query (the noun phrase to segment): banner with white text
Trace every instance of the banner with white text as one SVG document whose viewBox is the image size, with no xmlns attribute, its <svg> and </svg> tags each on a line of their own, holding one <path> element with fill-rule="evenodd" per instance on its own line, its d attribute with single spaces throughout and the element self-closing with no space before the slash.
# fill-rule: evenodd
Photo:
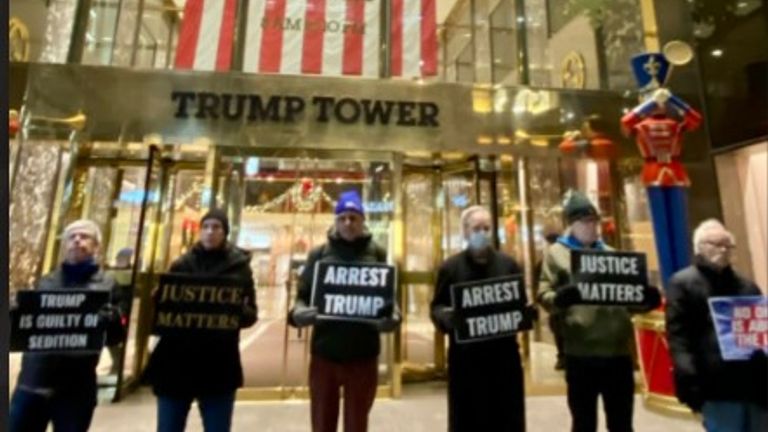
<svg viewBox="0 0 768 432">
<path fill-rule="evenodd" d="M 734 296 L 732 297 L 710 297 L 709 303 L 712 320 L 714 324 L 722 357 L 725 360 L 745 360 L 750 358 L 754 351 L 761 350 L 768 353 L 768 296 Z"/>
<path fill-rule="evenodd" d="M 384 264 L 317 261 L 315 268 L 312 290 L 311 304 L 318 308 L 318 319 L 344 321 L 369 322 L 392 315 L 395 301 L 396 273 L 396 267 Z"/>
<path fill-rule="evenodd" d="M 628 306 L 644 304 L 648 287 L 647 263 L 645 254 L 632 252 L 610 252 L 579 250 L 572 250 L 571 256 L 572 282 L 577 285 L 581 295 L 580 304 L 613 305 L 621 305 Z"/>
</svg>

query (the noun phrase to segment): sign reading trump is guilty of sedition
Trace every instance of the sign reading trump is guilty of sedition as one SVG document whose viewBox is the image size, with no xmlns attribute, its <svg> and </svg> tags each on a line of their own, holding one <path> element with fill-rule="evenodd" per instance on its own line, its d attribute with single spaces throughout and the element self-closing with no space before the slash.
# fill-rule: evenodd
<svg viewBox="0 0 768 432">
<path fill-rule="evenodd" d="M 571 253 L 571 263 L 573 283 L 577 286 L 581 296 L 580 304 L 625 305 L 643 305 L 648 287 L 647 264 L 645 254 L 630 252 L 605 252 L 574 250 Z"/>
<path fill-rule="evenodd" d="M 385 264 L 334 262 L 318 261 L 315 265 L 315 270 L 312 291 L 311 304 L 318 308 L 318 318 L 325 320 L 367 322 L 390 316 L 394 306 L 396 279 L 396 268 Z"/>
<path fill-rule="evenodd" d="M 155 311 L 153 333 L 161 335 L 195 332 L 228 331 L 239 331 L 244 301 L 244 280 L 228 277 L 166 273 L 161 275 L 158 290 L 154 293 Z"/>
<path fill-rule="evenodd" d="M 761 350 L 768 354 L 768 296 L 738 296 L 734 297 L 709 297 L 709 304 L 711 316 L 716 331 L 722 358 L 727 361 L 736 360 L 746 360 L 750 358 L 754 351 Z"/>
<path fill-rule="evenodd" d="M 527 302 L 527 296 L 523 281 L 523 275 L 514 275 L 460 283 L 454 284 L 450 286 L 451 299 L 457 321 L 455 335 L 457 343 L 466 343 L 513 336 L 519 331 L 531 329 L 531 323 L 524 312 Z"/>
<path fill-rule="evenodd" d="M 104 330 L 99 324 L 99 310 L 110 301 L 110 293 L 106 291 L 84 290 L 31 290 L 17 292 L 18 307 L 14 312 L 11 324 L 11 351 L 40 352 L 62 352 L 67 351 L 90 352 L 99 352 L 103 347 L 105 338 Z"/>
</svg>

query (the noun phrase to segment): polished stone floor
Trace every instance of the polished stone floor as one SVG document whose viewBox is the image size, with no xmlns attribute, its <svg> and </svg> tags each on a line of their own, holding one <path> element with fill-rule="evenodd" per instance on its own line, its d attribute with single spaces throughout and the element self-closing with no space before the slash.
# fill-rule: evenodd
<svg viewBox="0 0 768 432">
<path fill-rule="evenodd" d="M 402 397 L 396 400 L 386 399 L 377 400 L 372 411 L 370 432 L 433 432 L 446 430 L 445 383 L 438 383 L 405 385 Z M 309 431 L 309 406 L 306 400 L 290 400 L 277 402 L 238 402 L 235 409 L 233 431 L 284 432 Z M 153 397 L 149 391 L 143 389 L 119 403 L 102 405 L 97 408 L 91 431 L 116 432 L 148 432 L 154 430 L 156 411 Z M 527 429 L 534 432 L 568 431 L 571 426 L 565 396 L 531 396 L 526 399 Z M 696 418 L 671 417 L 647 410 L 638 395 L 636 399 L 634 422 L 635 432 L 690 432 L 703 430 Z M 192 432 L 202 431 L 199 415 L 194 407 L 189 418 L 187 431 Z M 604 420 L 601 414 L 599 431 L 605 431 Z"/>
</svg>

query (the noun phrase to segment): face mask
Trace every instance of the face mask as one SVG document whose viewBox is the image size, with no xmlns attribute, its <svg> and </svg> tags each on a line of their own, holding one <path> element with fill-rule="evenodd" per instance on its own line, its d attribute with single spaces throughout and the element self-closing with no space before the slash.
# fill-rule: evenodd
<svg viewBox="0 0 768 432">
<path fill-rule="evenodd" d="M 478 231 L 470 234 L 468 241 L 468 247 L 469 249 L 477 251 L 485 249 L 489 247 L 491 243 L 490 236 L 486 233 L 482 231 Z"/>
</svg>

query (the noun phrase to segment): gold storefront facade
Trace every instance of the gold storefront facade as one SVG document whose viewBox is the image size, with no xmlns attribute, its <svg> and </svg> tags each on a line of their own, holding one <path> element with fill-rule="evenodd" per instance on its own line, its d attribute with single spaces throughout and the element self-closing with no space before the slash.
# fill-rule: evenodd
<svg viewBox="0 0 768 432">
<path fill-rule="evenodd" d="M 462 248 L 459 218 L 462 209 L 474 204 L 488 205 L 494 214 L 498 246 L 525 265 L 529 299 L 536 295 L 532 272 L 545 244 L 544 235 L 563 230 L 559 200 L 569 187 L 586 191 L 604 214 L 603 234 L 611 244 L 648 253 L 652 272 L 657 272 L 652 233 L 633 144 L 619 135 L 618 118 L 634 101 L 615 92 L 555 90 L 445 83 L 158 71 L 71 65 L 11 64 L 11 88 L 20 96 L 21 130 L 10 142 L 10 290 L 26 289 L 61 260 L 58 234 L 69 221 L 87 217 L 99 223 L 105 235 L 100 259 L 111 265 L 120 249 L 132 250 L 134 293 L 127 344 L 114 358 L 105 351 L 99 369 L 105 388 L 119 388 L 118 395 L 136 387 L 152 346 L 150 292 L 160 273 L 195 241 L 199 217 L 210 207 L 226 208 L 232 222 L 231 241 L 252 252 L 261 321 L 241 334 L 241 350 L 246 379 L 239 397 L 249 399 L 282 399 L 306 396 L 309 333 L 287 327 L 285 317 L 295 295 L 295 272 L 311 248 L 324 242 L 335 200 L 342 191 L 354 187 L 362 192 L 372 233 L 399 269 L 399 301 L 405 317 L 400 331 L 382 337 L 379 396 L 399 396 L 403 382 L 439 379 L 445 374 L 445 339 L 430 325 L 429 308 L 437 264 Z M 563 378 L 553 372 L 554 349 L 544 316 L 534 331 L 522 337 L 529 393 L 558 393 L 564 390 Z M 588 152 L 597 137 L 615 147 L 615 158 L 593 158 Z M 576 130 L 582 131 L 582 150 L 564 155 L 558 146 Z M 693 216 L 711 210 L 709 203 L 698 203 Z M 113 361 L 120 365 L 115 376 L 108 372 Z"/>
</svg>

